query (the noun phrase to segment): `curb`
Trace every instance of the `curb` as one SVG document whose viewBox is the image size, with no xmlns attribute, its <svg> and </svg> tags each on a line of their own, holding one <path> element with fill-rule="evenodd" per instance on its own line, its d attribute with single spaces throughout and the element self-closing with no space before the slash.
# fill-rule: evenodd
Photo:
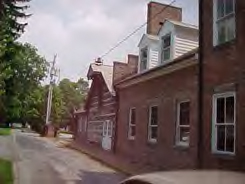
<svg viewBox="0 0 245 184">
<path fill-rule="evenodd" d="M 87 152 L 87 151 L 77 148 L 77 147 L 70 144 L 65 147 L 67 147 L 77 151 L 86 155 L 92 159 L 99 162 L 104 165 L 115 170 L 116 171 L 120 172 L 128 176 L 134 175 L 132 174 L 134 173 L 125 170 L 125 169 L 120 168 L 122 167 L 116 166 L 114 165 L 104 161 L 104 160 L 99 158 L 95 155 Z"/>
</svg>

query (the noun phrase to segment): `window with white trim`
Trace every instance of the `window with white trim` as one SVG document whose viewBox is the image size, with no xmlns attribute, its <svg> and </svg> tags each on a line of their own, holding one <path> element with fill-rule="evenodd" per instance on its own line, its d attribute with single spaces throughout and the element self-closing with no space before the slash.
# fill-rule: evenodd
<svg viewBox="0 0 245 184">
<path fill-rule="evenodd" d="M 171 59 L 171 34 L 169 34 L 162 37 L 162 51 L 161 60 L 162 62 L 167 61 Z"/>
<path fill-rule="evenodd" d="M 148 141 L 153 142 L 157 142 L 158 126 L 158 106 L 151 106 L 149 109 L 149 117 L 148 132 Z"/>
<path fill-rule="evenodd" d="M 235 152 L 235 103 L 236 105 L 235 97 L 235 93 L 231 92 L 230 93 L 218 94 L 214 95 L 213 98 L 213 136 L 212 134 L 213 139 L 212 144 L 213 152 L 232 154 L 236 153 Z"/>
<path fill-rule="evenodd" d="M 190 136 L 190 101 L 183 101 L 178 103 L 177 112 L 177 122 L 176 139 L 176 144 L 178 145 L 185 146 L 189 146 Z"/>
<path fill-rule="evenodd" d="M 136 131 L 136 110 L 135 108 L 131 108 L 129 114 L 129 120 L 128 135 L 128 139 L 133 139 L 131 140 L 135 139 Z"/>
<path fill-rule="evenodd" d="M 232 40 L 236 37 L 236 33 L 235 16 L 235 0 L 214 0 L 214 45 L 218 45 Z"/>
<path fill-rule="evenodd" d="M 148 48 L 146 47 L 142 49 L 141 48 L 140 55 L 140 71 L 143 71 L 147 69 L 147 65 L 148 53 Z"/>
</svg>

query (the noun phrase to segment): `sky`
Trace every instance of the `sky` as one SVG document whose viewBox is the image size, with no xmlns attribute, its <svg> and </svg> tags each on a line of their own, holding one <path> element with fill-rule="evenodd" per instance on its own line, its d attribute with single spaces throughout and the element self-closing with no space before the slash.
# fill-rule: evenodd
<svg viewBox="0 0 245 184">
<path fill-rule="evenodd" d="M 25 32 L 20 39 L 21 42 L 28 42 L 34 45 L 38 50 L 39 54 L 45 57 L 48 61 L 52 61 L 55 53 L 57 56 L 57 66 L 61 72 L 61 78 L 68 78 L 75 81 L 86 76 L 89 65 L 128 35 L 145 22 L 147 15 L 147 5 L 150 0 L 31 0 L 28 12 L 33 15 L 26 20 L 28 24 Z M 137 54 L 139 50 L 137 46 L 142 36 L 145 32 L 145 27 L 144 27 L 116 49 L 105 57 L 103 59 L 104 64 L 111 64 L 116 61 L 126 62 L 127 54 Z M 173 5 L 182 8 L 183 14 L 183 22 L 198 25 L 198 0 L 177 0 Z M 173 0 L 155 0 L 158 2 L 168 4 Z"/>
</svg>

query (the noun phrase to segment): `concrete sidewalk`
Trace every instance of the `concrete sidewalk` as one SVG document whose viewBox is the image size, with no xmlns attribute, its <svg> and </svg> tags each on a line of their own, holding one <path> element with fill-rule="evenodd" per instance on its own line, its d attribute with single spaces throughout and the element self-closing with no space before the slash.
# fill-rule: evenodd
<svg viewBox="0 0 245 184">
<path fill-rule="evenodd" d="M 5 159 L 12 160 L 14 159 L 13 150 L 13 139 L 12 135 L 8 136 L 0 136 L 0 157 Z"/>
</svg>

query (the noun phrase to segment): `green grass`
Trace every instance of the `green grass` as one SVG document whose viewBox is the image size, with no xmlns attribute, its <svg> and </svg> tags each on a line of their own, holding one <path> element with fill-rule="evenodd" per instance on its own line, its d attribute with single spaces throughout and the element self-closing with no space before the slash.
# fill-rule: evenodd
<svg viewBox="0 0 245 184">
<path fill-rule="evenodd" d="M 13 184 L 13 171 L 12 164 L 11 162 L 6 160 L 0 159 L 0 183 L 3 184 Z"/>
<path fill-rule="evenodd" d="M 11 134 L 11 129 L 9 128 L 0 128 L 0 136 L 6 136 Z"/>
</svg>

